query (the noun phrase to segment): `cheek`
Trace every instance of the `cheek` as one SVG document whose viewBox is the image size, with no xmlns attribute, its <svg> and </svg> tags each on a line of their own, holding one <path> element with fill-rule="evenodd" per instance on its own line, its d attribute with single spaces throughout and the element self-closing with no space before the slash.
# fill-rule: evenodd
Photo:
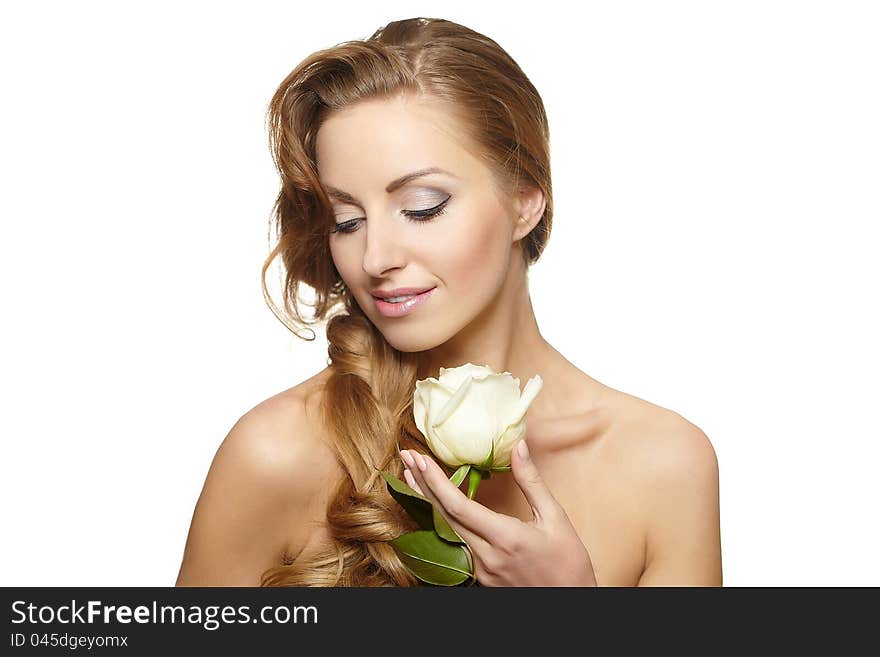
<svg viewBox="0 0 880 657">
<path fill-rule="evenodd" d="M 357 256 L 352 250 L 350 245 L 346 246 L 344 238 L 340 240 L 331 240 L 329 248 L 332 261 L 343 281 L 348 285 L 352 284 L 356 277 L 356 269 L 358 265 Z"/>
<path fill-rule="evenodd" d="M 450 278 L 449 283 L 461 289 L 468 289 L 472 292 L 480 290 L 491 294 L 503 278 L 507 268 L 510 246 L 508 232 L 504 230 L 503 218 L 484 216 L 475 218 L 468 230 L 456 235 L 449 248 L 445 250 L 447 254 L 442 269 Z"/>
</svg>

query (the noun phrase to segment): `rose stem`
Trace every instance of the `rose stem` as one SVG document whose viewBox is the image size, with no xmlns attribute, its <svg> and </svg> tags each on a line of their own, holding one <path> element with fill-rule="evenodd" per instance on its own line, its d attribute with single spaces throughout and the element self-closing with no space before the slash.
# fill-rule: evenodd
<svg viewBox="0 0 880 657">
<path fill-rule="evenodd" d="M 474 499 L 478 487 L 482 478 L 482 471 L 474 467 L 469 470 L 468 491 L 467 495 L 469 499 Z"/>
</svg>

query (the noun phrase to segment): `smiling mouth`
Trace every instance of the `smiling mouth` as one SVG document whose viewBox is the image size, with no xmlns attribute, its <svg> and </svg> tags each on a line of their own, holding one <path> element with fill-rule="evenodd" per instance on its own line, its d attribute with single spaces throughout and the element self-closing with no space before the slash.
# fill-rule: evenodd
<svg viewBox="0 0 880 657">
<path fill-rule="evenodd" d="M 374 301 L 377 311 L 384 316 L 389 317 L 402 317 L 408 314 L 426 302 L 434 293 L 437 288 L 433 287 L 417 293 L 384 298 L 374 296 Z"/>
<path fill-rule="evenodd" d="M 407 293 L 390 296 L 386 293 L 373 293 L 372 296 L 376 299 L 394 303 L 423 294 L 435 288 L 431 288 L 427 288 L 420 290 L 409 288 L 410 292 Z"/>
</svg>

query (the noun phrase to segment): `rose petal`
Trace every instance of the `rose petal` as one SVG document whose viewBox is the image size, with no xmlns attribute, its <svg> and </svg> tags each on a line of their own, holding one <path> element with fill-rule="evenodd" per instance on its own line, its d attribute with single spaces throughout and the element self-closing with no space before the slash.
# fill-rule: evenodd
<svg viewBox="0 0 880 657">
<path fill-rule="evenodd" d="M 542 388 L 543 384 L 542 378 L 536 374 L 527 383 L 517 403 L 514 408 L 513 413 L 508 422 L 508 426 L 522 420 L 530 405 Z"/>
<path fill-rule="evenodd" d="M 511 455 L 512 450 L 520 439 L 525 437 L 526 429 L 526 422 L 517 422 L 507 427 L 498 440 L 496 444 L 494 457 L 493 461 L 495 466 L 504 467 L 510 465 Z"/>
<path fill-rule="evenodd" d="M 450 416 L 443 425 L 434 429 L 438 437 L 462 462 L 479 465 L 485 458 L 492 446 L 497 434 L 497 419 L 494 413 L 488 411 L 474 395 L 468 395 L 462 401 L 457 411 Z"/>
<path fill-rule="evenodd" d="M 436 417 L 432 418 L 431 427 L 436 428 L 443 424 L 452 414 L 458 408 L 470 389 L 473 379 L 469 376 L 467 376 L 452 396 L 440 410 Z"/>
<path fill-rule="evenodd" d="M 481 380 L 494 373 L 489 367 L 476 365 L 468 363 L 454 368 L 440 368 L 439 380 L 445 386 L 454 390 L 459 388 L 466 378 L 470 377 L 476 380 Z"/>
</svg>

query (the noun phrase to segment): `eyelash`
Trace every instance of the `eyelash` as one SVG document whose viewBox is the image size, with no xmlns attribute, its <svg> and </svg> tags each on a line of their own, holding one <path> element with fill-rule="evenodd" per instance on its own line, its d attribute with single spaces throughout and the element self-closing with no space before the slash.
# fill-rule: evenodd
<svg viewBox="0 0 880 657">
<path fill-rule="evenodd" d="M 447 199 L 437 206 L 429 209 L 416 211 L 404 211 L 403 213 L 407 220 L 416 223 L 425 223 L 445 213 L 449 201 L 452 197 L 448 197 Z M 361 219 L 352 219 L 347 221 L 338 223 L 334 229 L 329 232 L 334 233 L 352 233 L 356 231 L 357 227 L 350 227 L 354 222 L 361 221 Z"/>
</svg>

